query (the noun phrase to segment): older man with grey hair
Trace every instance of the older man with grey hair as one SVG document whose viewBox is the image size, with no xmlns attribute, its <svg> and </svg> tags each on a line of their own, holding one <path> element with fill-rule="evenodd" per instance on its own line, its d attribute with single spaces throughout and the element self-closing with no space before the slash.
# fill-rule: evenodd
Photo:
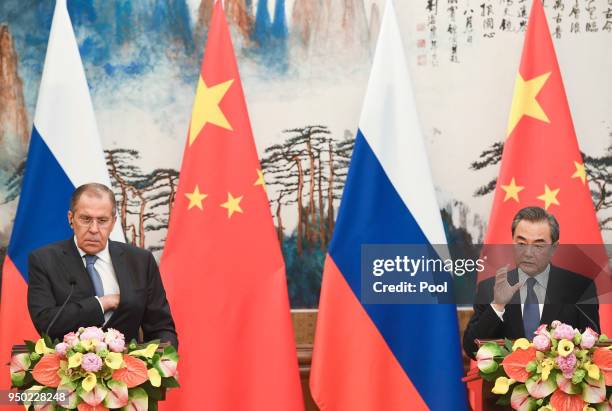
<svg viewBox="0 0 612 411">
<path fill-rule="evenodd" d="M 138 338 L 141 330 L 144 341 L 158 339 L 178 346 L 177 334 L 156 261 L 149 251 L 128 244 L 108 240 L 116 221 L 116 201 L 112 190 L 102 184 L 90 183 L 78 187 L 73 194 L 67 218 L 75 234 L 72 238 L 48 245 L 32 252 L 29 258 L 28 308 L 33 322 L 39 333 L 47 333 L 53 338 L 58 338 L 81 327 L 94 326 L 117 329 L 125 335 L 127 341 Z"/>
<path fill-rule="evenodd" d="M 466 354 L 472 357 L 477 350 L 476 339 L 492 339 L 505 338 L 514 339 L 525 337 L 532 339 L 535 331 L 540 324 L 551 324 L 555 319 L 582 330 L 589 327 L 599 332 L 600 327 L 596 289 L 592 280 L 573 272 L 565 270 L 550 264 L 551 259 L 559 243 L 560 227 L 555 217 L 540 207 L 527 207 L 520 210 L 513 219 L 511 226 L 515 254 L 516 269 L 509 271 L 507 266 L 498 269 L 495 276 L 481 282 L 478 286 L 473 314 L 464 333 L 463 344 Z"/>
</svg>

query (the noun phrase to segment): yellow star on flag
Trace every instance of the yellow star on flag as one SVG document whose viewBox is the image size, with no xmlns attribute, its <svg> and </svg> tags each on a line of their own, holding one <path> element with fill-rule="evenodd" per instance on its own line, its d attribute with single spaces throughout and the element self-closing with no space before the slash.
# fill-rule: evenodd
<svg viewBox="0 0 612 411">
<path fill-rule="evenodd" d="M 545 202 L 545 209 L 548 209 L 551 204 L 560 205 L 560 204 L 556 197 L 560 189 L 551 190 L 548 185 L 545 184 L 545 190 L 544 194 L 541 195 L 536 198 Z"/>
<path fill-rule="evenodd" d="M 207 196 L 207 194 L 201 193 L 198 185 L 196 185 L 194 191 L 191 193 L 187 193 L 185 194 L 189 200 L 188 210 L 194 207 L 194 206 L 199 208 L 201 210 L 203 209 L 202 202 Z"/>
<path fill-rule="evenodd" d="M 501 188 L 505 191 L 505 195 L 504 202 L 510 199 L 514 199 L 517 202 L 519 202 L 519 198 L 518 193 L 522 191 L 526 187 L 522 186 L 517 186 L 515 180 L 514 176 L 509 185 L 501 185 Z"/>
<path fill-rule="evenodd" d="M 507 132 L 507 136 L 509 136 L 523 116 L 529 116 L 550 124 L 550 121 L 536 98 L 550 76 L 551 71 L 526 81 L 523 78 L 519 72 L 517 75 L 508 124 Z"/>
<path fill-rule="evenodd" d="M 574 162 L 576 169 L 575 173 L 572 176 L 572 178 L 580 178 L 583 184 L 587 183 L 586 182 L 586 170 L 584 164 L 579 163 L 575 161 Z"/>
<path fill-rule="evenodd" d="M 254 186 L 260 186 L 258 185 L 265 186 L 264 176 L 262 170 L 258 169 L 256 169 L 256 170 L 258 177 L 255 183 L 254 182 Z"/>
<path fill-rule="evenodd" d="M 200 75 L 192 112 L 189 136 L 189 145 L 191 146 L 196 139 L 203 128 L 208 123 L 213 124 L 231 131 L 233 129 L 224 114 L 219 105 L 222 100 L 234 81 L 233 79 L 218 84 L 214 86 L 208 87 Z"/>
<path fill-rule="evenodd" d="M 228 218 L 231 218 L 235 211 L 236 212 L 243 213 L 243 211 L 240 206 L 240 201 L 242 200 L 243 196 L 237 197 L 233 197 L 231 193 L 228 192 L 228 199 L 226 203 L 221 204 L 221 207 L 226 208 L 228 211 Z"/>
</svg>

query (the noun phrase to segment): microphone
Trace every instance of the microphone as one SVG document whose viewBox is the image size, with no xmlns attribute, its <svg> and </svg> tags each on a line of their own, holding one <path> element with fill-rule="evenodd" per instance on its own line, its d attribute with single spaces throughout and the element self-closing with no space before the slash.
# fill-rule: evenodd
<svg viewBox="0 0 612 411">
<path fill-rule="evenodd" d="M 76 284 L 76 280 L 71 276 L 69 279 L 69 281 L 71 288 L 69 293 L 67 297 L 60 308 L 56 313 L 46 329 L 45 334 L 45 335 L 49 336 L 49 332 L 52 327 L 55 323 L 59 316 L 62 312 L 73 293 L 75 284 Z"/>
<path fill-rule="evenodd" d="M 598 333 L 602 333 L 601 332 L 598 325 L 597 325 L 593 319 L 582 310 L 576 302 L 574 305 L 577 309 L 589 322 L 593 327 L 593 330 Z"/>
</svg>

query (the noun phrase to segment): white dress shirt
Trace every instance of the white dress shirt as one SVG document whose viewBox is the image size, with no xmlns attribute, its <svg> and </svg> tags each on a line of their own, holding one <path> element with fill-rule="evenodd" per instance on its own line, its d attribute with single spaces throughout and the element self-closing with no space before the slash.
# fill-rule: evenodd
<svg viewBox="0 0 612 411">
<path fill-rule="evenodd" d="M 94 266 L 96 270 L 100 275 L 102 282 L 104 293 L 103 295 L 120 294 L 120 289 L 110 255 L 107 241 L 105 248 L 95 255 L 99 258 L 95 262 Z M 98 300 L 105 318 L 105 324 L 112 315 L 114 311 L 110 310 L 105 313 L 100 299 L 96 297 Z M 75 236 L 74 239 L 75 244 L 80 254 L 84 266 L 86 267 L 86 262 L 85 258 L 86 252 L 79 248 Z"/>
<path fill-rule="evenodd" d="M 536 282 L 534 286 L 534 291 L 537 297 L 540 317 L 541 319 L 546 293 L 546 291 L 549 279 L 550 269 L 550 263 L 543 271 L 535 276 Z M 523 286 L 519 289 L 521 305 L 521 313 L 523 313 L 528 291 L 526 281 L 530 276 L 518 268 L 519 282 L 524 282 Z M 503 315 L 506 309 L 498 311 L 492 303 L 491 306 L 500 319 L 503 321 Z"/>
</svg>

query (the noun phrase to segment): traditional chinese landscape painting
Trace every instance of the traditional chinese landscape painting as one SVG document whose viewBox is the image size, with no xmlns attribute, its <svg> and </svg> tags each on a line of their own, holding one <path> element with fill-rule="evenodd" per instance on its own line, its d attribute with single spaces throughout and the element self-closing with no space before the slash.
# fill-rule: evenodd
<svg viewBox="0 0 612 411">
<path fill-rule="evenodd" d="M 225 4 L 275 224 L 285 259 L 292 308 L 316 308 L 324 257 L 331 237 L 348 167 L 385 0 L 225 0 Z M 176 187 L 213 0 L 68 0 L 68 4 L 86 72 L 109 171 L 120 206 L 120 220 L 128 241 L 161 254 Z M 504 133 L 530 5 L 529 0 L 395 0 L 401 30 L 417 96 L 417 102 L 442 216 L 451 247 L 467 249 L 483 240 L 503 144 Z M 611 241 L 612 101 L 610 95 L 612 8 L 608 0 L 545 0 L 545 6 L 587 170 L 604 238 Z M 3 0 L 0 4 L 0 259 L 7 248 L 20 187 L 54 4 L 53 0 Z"/>
</svg>

